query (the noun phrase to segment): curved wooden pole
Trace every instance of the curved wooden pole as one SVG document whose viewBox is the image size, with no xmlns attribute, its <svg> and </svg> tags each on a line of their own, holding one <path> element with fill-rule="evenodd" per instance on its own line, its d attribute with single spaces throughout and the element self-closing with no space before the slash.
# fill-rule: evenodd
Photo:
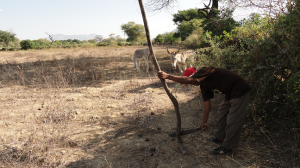
<svg viewBox="0 0 300 168">
<path fill-rule="evenodd" d="M 178 102 L 174 96 L 173 96 L 168 87 L 165 81 L 165 79 L 161 79 L 161 82 L 167 94 L 171 100 L 174 106 L 177 120 L 177 126 L 176 135 L 179 147 L 179 149 L 183 154 L 183 144 L 180 133 L 181 133 L 181 119 L 179 111 L 179 106 Z M 140 7 L 144 23 L 145 30 L 147 38 L 148 45 L 151 57 L 157 71 L 161 71 L 160 67 L 154 54 L 149 30 L 146 16 L 142 0 L 138 0 L 139 2 Z"/>
</svg>

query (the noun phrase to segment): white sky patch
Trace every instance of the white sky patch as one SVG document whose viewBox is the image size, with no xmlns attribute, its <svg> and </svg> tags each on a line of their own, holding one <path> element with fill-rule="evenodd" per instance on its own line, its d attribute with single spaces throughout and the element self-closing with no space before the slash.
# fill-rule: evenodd
<svg viewBox="0 0 300 168">
<path fill-rule="evenodd" d="M 0 13 L 1 12 L 4 10 L 0 9 Z"/>
</svg>

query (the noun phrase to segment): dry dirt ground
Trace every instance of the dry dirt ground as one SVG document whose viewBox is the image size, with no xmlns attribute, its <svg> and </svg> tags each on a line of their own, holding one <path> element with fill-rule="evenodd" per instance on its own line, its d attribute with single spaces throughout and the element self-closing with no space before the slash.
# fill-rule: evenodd
<svg viewBox="0 0 300 168">
<path fill-rule="evenodd" d="M 144 62 L 141 62 L 141 71 L 137 73 L 131 60 L 134 50 L 146 47 L 102 47 L 100 48 L 74 49 L 59 49 L 7 52 L 0 52 L 0 110 L 0 167 L 55 167 L 122 168 L 127 167 L 160 168 L 227 167 L 297 167 L 299 163 L 299 151 L 297 146 L 299 137 L 297 132 L 289 132 L 294 139 L 277 142 L 273 137 L 279 137 L 264 130 L 249 132 L 244 131 L 241 141 L 238 148 L 233 155 L 219 156 L 210 155 L 209 150 L 218 147 L 207 139 L 212 136 L 216 127 L 217 109 L 224 96 L 216 95 L 212 102 L 212 110 L 210 114 L 208 132 L 197 132 L 182 136 L 184 146 L 187 153 L 183 154 L 179 153 L 176 139 L 167 135 L 176 131 L 176 119 L 173 106 L 152 69 L 146 75 Z M 183 130 L 196 128 L 200 126 L 203 112 L 203 104 L 201 100 L 199 88 L 190 86 L 186 87 L 168 80 L 168 86 L 179 102 Z M 173 70 L 165 47 L 154 47 L 155 54 L 162 70 L 174 74 L 181 75 L 178 71 Z M 263 132 L 259 137 L 256 132 Z M 286 144 L 280 146 L 281 142 Z"/>
</svg>

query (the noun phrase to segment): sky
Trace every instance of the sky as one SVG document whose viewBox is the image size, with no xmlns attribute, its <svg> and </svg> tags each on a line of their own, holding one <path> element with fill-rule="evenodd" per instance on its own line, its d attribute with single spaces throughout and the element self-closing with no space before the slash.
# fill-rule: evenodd
<svg viewBox="0 0 300 168">
<path fill-rule="evenodd" d="M 102 35 L 104 38 L 108 38 L 110 34 L 120 35 L 123 38 L 128 38 L 121 29 L 121 25 L 132 21 L 138 24 L 143 24 L 141 13 L 139 6 L 138 0 L 53 0 L 49 1 L 43 0 L 1 0 L 0 7 L 0 30 L 4 31 L 8 31 L 12 30 L 20 40 L 30 39 L 31 40 L 35 40 L 49 37 L 44 33 L 54 34 L 75 35 L 90 34 L 94 33 L 98 35 Z M 173 8 L 170 10 L 164 10 L 158 13 L 150 12 L 146 10 L 146 14 L 150 31 L 151 38 L 155 38 L 159 34 L 173 31 L 176 27 L 172 20 L 172 14 L 176 13 L 180 10 L 185 10 L 193 8 L 202 8 L 204 2 L 207 3 L 207 0 L 177 0 L 177 2 L 173 4 Z M 147 0 L 143 0 L 144 4 L 147 3 Z"/>
</svg>

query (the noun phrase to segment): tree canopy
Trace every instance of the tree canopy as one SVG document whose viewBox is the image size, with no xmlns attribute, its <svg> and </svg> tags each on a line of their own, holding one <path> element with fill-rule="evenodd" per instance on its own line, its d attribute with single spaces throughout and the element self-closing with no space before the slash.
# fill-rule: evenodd
<svg viewBox="0 0 300 168">
<path fill-rule="evenodd" d="M 164 37 L 160 34 L 158 34 L 154 40 L 156 42 L 160 43 L 164 42 Z"/>
<path fill-rule="evenodd" d="M 4 31 L 0 30 L 0 42 L 4 42 L 7 48 L 8 48 L 9 44 L 8 46 L 9 42 L 14 42 L 16 39 L 15 35 L 17 35 L 13 33 L 8 31 Z"/>
<path fill-rule="evenodd" d="M 35 43 L 32 41 L 28 39 L 27 40 L 23 40 L 20 42 L 21 48 L 22 49 L 24 50 L 31 49 L 35 48 Z"/>
<path fill-rule="evenodd" d="M 123 24 L 122 23 L 121 28 L 128 37 L 127 41 L 145 41 L 146 37 L 144 26 L 140 24 L 136 24 L 135 22 L 128 22 L 127 24 Z"/>
<path fill-rule="evenodd" d="M 177 12 L 179 13 L 173 14 L 173 21 L 176 25 L 180 25 L 183 21 L 189 21 L 195 19 L 203 19 L 204 17 L 200 14 L 199 14 L 197 9 L 195 8 L 196 9 L 191 9 L 179 11 Z"/>
<path fill-rule="evenodd" d="M 180 32 L 179 33 L 182 40 L 185 40 L 193 31 L 194 30 L 195 30 L 202 26 L 203 19 L 196 19 L 196 18 L 188 21 L 184 21 L 177 27 Z"/>
</svg>

